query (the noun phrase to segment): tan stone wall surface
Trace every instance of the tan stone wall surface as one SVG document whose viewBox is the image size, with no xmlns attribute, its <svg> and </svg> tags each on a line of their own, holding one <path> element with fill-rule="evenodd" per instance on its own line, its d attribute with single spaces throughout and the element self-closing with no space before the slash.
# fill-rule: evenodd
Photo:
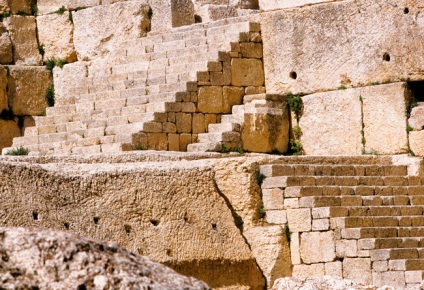
<svg viewBox="0 0 424 290">
<path fill-rule="evenodd" d="M 363 0 L 361 1 L 343 1 L 265 13 L 261 14 L 261 23 L 264 46 L 264 59 L 267 93 L 309 93 L 326 90 L 334 90 L 343 85 L 347 87 L 400 81 L 408 79 L 413 80 L 423 79 L 424 45 L 416 36 L 423 34 L 424 28 L 423 8 L 414 0 L 398 0 L 390 2 L 384 0 L 372 1 Z M 402 40 L 398 41 L 401 34 Z"/>
</svg>

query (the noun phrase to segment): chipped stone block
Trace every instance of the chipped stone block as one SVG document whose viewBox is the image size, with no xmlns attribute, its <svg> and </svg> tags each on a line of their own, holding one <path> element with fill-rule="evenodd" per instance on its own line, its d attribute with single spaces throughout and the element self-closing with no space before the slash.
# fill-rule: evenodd
<svg viewBox="0 0 424 290">
<path fill-rule="evenodd" d="M 357 241 L 355 240 L 347 240 L 343 239 L 341 240 L 337 240 L 336 243 L 336 253 L 338 257 L 356 257 L 357 255 Z"/>
<path fill-rule="evenodd" d="M 231 73 L 232 85 L 237 86 L 262 86 L 264 83 L 264 73 L 262 63 L 262 61 L 257 59 L 237 58 L 233 58 L 231 61 Z"/>
<path fill-rule="evenodd" d="M 299 125 L 302 131 L 301 141 L 305 154 L 310 155 L 358 155 L 362 154 L 361 134 L 362 126 L 360 91 L 356 89 L 349 89 L 308 95 L 303 97 L 303 112 L 299 122 Z"/>
<path fill-rule="evenodd" d="M 353 280 L 362 284 L 367 285 L 372 283 L 371 266 L 371 260 L 368 258 L 345 258 L 343 261 L 343 278 Z"/>
<path fill-rule="evenodd" d="M 21 136 L 21 133 L 19 128 L 16 122 L 14 121 L 7 121 L 0 119 L 0 150 L 12 146 L 13 138 Z"/>
<path fill-rule="evenodd" d="M 417 131 L 424 129 L 424 106 L 420 105 L 419 105 L 411 109 L 410 119 L 409 117 L 408 122 L 408 124 L 415 130 L 419 130 Z"/>
<path fill-rule="evenodd" d="M 299 265 L 294 265 L 293 267 L 293 271 L 292 276 L 295 277 L 305 277 L 309 278 L 316 277 L 321 277 L 325 275 L 324 263 L 318 263 L 320 264 L 315 264 L 307 265 L 303 264 Z"/>
<path fill-rule="evenodd" d="M 406 83 L 396 83 L 392 84 L 366 87 L 361 89 L 361 94 L 363 102 L 363 114 L 365 145 L 365 152 L 376 152 L 380 154 L 399 154 L 408 152 L 407 142 L 406 121 L 406 113 L 409 100 L 409 95 Z"/>
<path fill-rule="evenodd" d="M 330 262 L 334 260 L 336 256 L 335 253 L 335 245 L 334 234 L 330 231 L 325 232 L 316 232 L 302 233 L 300 240 L 300 253 L 302 261 L 307 264 L 317 263 L 324 262 Z"/>
<path fill-rule="evenodd" d="M 195 22 L 194 11 L 194 6 L 191 0 L 173 0 L 169 1 L 155 0 L 147 0 L 152 9 L 153 15 L 152 13 L 151 28 L 152 31 L 165 31 L 171 29 L 172 27 L 176 27 L 193 24 Z"/>
<path fill-rule="evenodd" d="M 291 232 L 301 232 L 310 231 L 311 229 L 311 213 L 310 209 L 288 209 L 287 212 L 288 225 Z"/>
<path fill-rule="evenodd" d="M 129 1 L 127 2 L 121 2 L 113 4 L 97 6 L 73 12 L 74 34 L 74 44 L 79 60 L 90 60 L 99 57 L 104 57 L 114 50 L 114 47 L 127 40 L 145 36 L 148 30 L 150 23 L 148 16 L 149 7 L 145 2 L 139 1 Z M 116 17 L 116 15 L 125 15 L 125 17 Z M 109 20 L 114 18 L 114 22 Z"/>
<path fill-rule="evenodd" d="M 286 211 L 284 210 L 267 210 L 266 213 L 266 219 L 267 223 L 272 224 L 278 224 L 282 225 L 287 223 L 287 218 Z"/>
<path fill-rule="evenodd" d="M 264 63 L 267 78 L 266 82 L 267 93 L 280 93 L 306 94 L 314 92 L 334 90 L 343 85 L 348 87 L 364 86 L 375 82 L 382 83 L 394 82 L 407 79 L 412 80 L 419 80 L 423 79 L 422 63 L 423 47 L 416 37 L 422 33 L 424 25 L 422 20 L 417 21 L 412 17 L 406 17 L 399 5 L 404 6 L 400 3 L 395 5 L 385 0 L 378 0 L 371 3 L 366 0 L 358 1 L 339 1 L 331 3 L 306 7 L 275 11 L 261 14 L 261 24 L 264 47 Z M 388 34 L 403 35 L 402 41 L 387 38 Z M 423 7 L 414 7 L 414 15 L 419 15 L 423 12 Z M 273 3 L 301 3 L 305 1 L 282 1 L 274 0 Z M 405 54 L 411 57 L 404 58 Z M 263 0 L 261 4 L 269 1 Z M 315 25 L 319 21 L 319 26 Z"/>
<path fill-rule="evenodd" d="M 223 91 L 222 87 L 218 86 L 203 86 L 199 88 L 198 97 L 198 108 L 199 112 L 204 113 L 224 113 L 223 108 Z"/>
<path fill-rule="evenodd" d="M 77 57 L 73 42 L 73 23 L 69 19 L 69 12 L 65 12 L 61 15 L 56 13 L 37 17 L 37 24 L 39 41 L 40 45 L 43 45 L 45 51 L 44 58 L 49 59 L 53 57 L 66 60 L 69 63 L 75 61 Z"/>
<path fill-rule="evenodd" d="M 29 16 L 23 16 L 13 15 L 13 16 L 6 18 L 3 22 L 6 28 L 9 32 L 10 37 L 14 48 L 14 61 L 16 65 L 42 65 L 42 57 L 38 51 L 38 47 L 35 17 Z"/>
<path fill-rule="evenodd" d="M 9 98 L 9 105 L 10 107 L 16 115 L 22 115 L 39 116 L 43 113 L 47 106 L 45 99 L 46 92 L 52 83 L 52 78 L 50 72 L 45 67 L 29 66 L 9 66 L 10 73 L 8 78 L 9 88 L 8 92 Z"/>
</svg>

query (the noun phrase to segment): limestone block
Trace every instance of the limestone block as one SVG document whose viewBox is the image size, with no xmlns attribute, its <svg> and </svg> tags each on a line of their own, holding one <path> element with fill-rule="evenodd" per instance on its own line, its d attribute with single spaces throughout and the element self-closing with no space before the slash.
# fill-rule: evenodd
<svg viewBox="0 0 424 290">
<path fill-rule="evenodd" d="M 305 208 L 307 209 L 288 209 L 287 212 L 288 225 L 291 232 L 301 232 L 310 231 L 311 229 L 311 214 L 310 209 Z"/>
<path fill-rule="evenodd" d="M 352 280 L 360 283 L 366 285 L 372 284 L 371 266 L 371 262 L 369 258 L 345 258 L 343 261 L 343 278 Z"/>
<path fill-rule="evenodd" d="M 65 65 L 62 69 L 56 66 L 53 71 L 53 75 L 55 91 L 55 99 L 62 99 L 79 96 L 74 90 L 74 88 L 83 86 L 86 82 L 86 76 L 88 69 L 87 62 L 76 62 L 69 64 Z"/>
<path fill-rule="evenodd" d="M 101 1 L 97 0 L 38 0 L 37 3 L 38 11 L 38 15 L 44 15 L 52 13 L 56 11 L 63 6 L 68 10 L 74 10 L 101 5 Z"/>
<path fill-rule="evenodd" d="M 237 86 L 262 86 L 264 83 L 264 72 L 263 68 L 262 61 L 257 59 L 233 58 L 231 61 L 231 71 L 232 85 Z"/>
<path fill-rule="evenodd" d="M 10 147 L 12 146 L 13 138 L 21 136 L 21 133 L 19 128 L 16 122 L 14 121 L 7 121 L 0 119 L 0 151 L 4 148 Z"/>
<path fill-rule="evenodd" d="M 420 106 L 415 107 L 411 110 L 411 114 L 409 119 L 408 120 L 408 124 L 415 130 L 420 130 L 424 129 L 424 106 L 422 105 L 418 105 Z"/>
<path fill-rule="evenodd" d="M 169 1 L 157 0 L 147 0 L 152 9 L 151 30 L 154 31 L 165 31 L 171 29 L 172 27 L 176 27 L 193 24 L 195 22 L 194 13 L 194 3 L 190 0 L 173 0 Z"/>
<path fill-rule="evenodd" d="M 37 17 L 37 24 L 39 41 L 40 45 L 43 45 L 45 50 L 44 59 L 54 58 L 52 57 L 63 59 L 69 63 L 75 61 L 77 57 L 73 43 L 73 23 L 69 19 L 69 12 L 61 14 L 56 13 Z"/>
<path fill-rule="evenodd" d="M 203 86 L 199 88 L 198 97 L 198 108 L 199 112 L 204 113 L 223 113 L 223 91 L 222 87 L 218 86 Z"/>
<path fill-rule="evenodd" d="M 360 91 L 356 89 L 349 89 L 308 95 L 303 97 L 303 112 L 299 122 L 300 127 L 302 132 L 301 141 L 304 151 L 308 155 L 357 155 L 362 154 L 361 134 L 362 126 Z"/>
<path fill-rule="evenodd" d="M 8 81 L 7 74 L 6 70 L 2 67 L 0 65 L 0 112 L 8 107 L 8 102 L 7 87 Z"/>
<path fill-rule="evenodd" d="M 195 133 L 193 134 L 204 133 L 206 129 L 205 122 L 205 114 L 193 114 L 192 121 L 192 132 Z"/>
<path fill-rule="evenodd" d="M 98 57 L 103 57 L 115 50 L 115 47 L 126 40 L 145 36 L 148 30 L 150 23 L 148 16 L 149 7 L 145 2 L 137 1 L 128 1 L 94 7 L 73 12 L 74 32 L 74 44 L 79 60 L 89 60 Z"/>
<path fill-rule="evenodd" d="M 259 0 L 259 6 L 261 11 L 268 11 L 272 10 L 283 9 L 293 7 L 309 5 L 319 3 L 332 2 L 335 0 Z"/>
<path fill-rule="evenodd" d="M 176 122 L 177 132 L 180 133 L 191 133 L 192 125 L 192 114 L 184 113 L 176 113 Z"/>
<path fill-rule="evenodd" d="M 423 157 L 424 155 L 424 131 L 411 131 L 409 134 L 409 143 L 411 151 L 417 156 L 419 156 Z"/>
<path fill-rule="evenodd" d="M 27 66 L 9 66 L 10 73 L 8 78 L 9 86 L 8 94 L 9 96 L 9 106 L 16 115 L 21 115 L 40 116 L 45 110 L 47 106 L 45 99 L 46 90 L 52 85 L 52 78 L 50 72 L 45 67 Z"/>
<path fill-rule="evenodd" d="M 405 287 L 405 272 L 403 271 L 389 271 L 385 272 L 381 272 L 381 281 L 382 285 L 385 285 L 394 287 L 398 289 L 401 289 Z"/>
<path fill-rule="evenodd" d="M 38 50 L 38 46 L 37 37 L 35 17 L 29 16 L 23 16 L 13 15 L 13 16 L 6 18 L 3 23 L 9 32 L 10 37 L 13 44 L 14 50 L 14 61 L 16 65 L 42 65 L 42 58 Z"/>
<path fill-rule="evenodd" d="M 335 253 L 335 241 L 334 234 L 331 230 L 326 232 L 316 232 L 302 233 L 300 243 L 300 254 L 303 262 L 307 264 L 323 262 L 330 262 L 334 260 L 336 256 Z"/>
<path fill-rule="evenodd" d="M 263 189 L 262 192 L 262 197 L 265 211 L 266 210 L 280 210 L 284 209 L 284 190 L 278 188 L 275 188 L 271 189 Z"/>
<path fill-rule="evenodd" d="M 2 23 L 0 23 L 0 62 L 1 64 L 5 64 L 12 63 L 13 61 L 12 43 L 10 39 L 9 34 L 6 29 Z"/>
<path fill-rule="evenodd" d="M 297 232 L 291 232 L 290 252 L 291 257 L 291 261 L 293 265 L 301 264 L 300 251 L 300 234 Z"/>
<path fill-rule="evenodd" d="M 308 265 L 302 264 L 293 266 L 293 271 L 292 276 L 295 277 L 304 277 L 308 278 L 317 277 L 321 277 L 325 275 L 325 272 L 324 263 L 320 263 L 318 264 L 314 264 Z"/>
<path fill-rule="evenodd" d="M 338 257 L 356 257 L 357 255 L 357 242 L 356 240 L 352 240 L 340 239 L 342 240 L 337 240 L 336 245 L 336 252 Z"/>
<path fill-rule="evenodd" d="M 338 277 L 342 277 L 342 262 L 338 261 L 334 262 L 325 263 L 325 275 L 327 276 Z"/>
<path fill-rule="evenodd" d="M 276 11 L 261 14 L 261 24 L 264 49 L 264 61 L 267 93 L 280 93 L 308 94 L 313 92 L 334 90 L 341 86 L 362 86 L 373 83 L 383 83 L 401 81 L 407 79 L 412 81 L 423 79 L 424 46 L 417 40 L 416 35 L 422 35 L 424 28 L 423 8 L 412 1 L 405 2 L 398 0 L 393 3 L 383 0 L 370 1 L 360 0 L 358 1 L 344 1 Z M 270 1 L 276 3 L 292 2 L 300 3 L 304 1 Z M 404 14 L 403 8 L 409 6 L 409 14 Z M 403 35 L 401 42 L 395 35 Z M 261 4 L 269 1 L 265 0 Z"/>
<path fill-rule="evenodd" d="M 408 152 L 406 125 L 407 124 L 406 115 L 407 108 L 409 101 L 409 95 L 406 83 L 395 83 L 391 84 L 366 87 L 361 89 L 361 94 L 363 102 L 363 114 L 365 145 L 365 152 L 376 152 L 380 154 L 399 154 Z"/>
<path fill-rule="evenodd" d="M 236 87 L 224 86 L 223 89 L 223 112 L 226 113 L 231 113 L 232 109 L 232 106 L 242 104 L 243 97 L 244 93 L 244 89 L 242 88 Z"/>
</svg>

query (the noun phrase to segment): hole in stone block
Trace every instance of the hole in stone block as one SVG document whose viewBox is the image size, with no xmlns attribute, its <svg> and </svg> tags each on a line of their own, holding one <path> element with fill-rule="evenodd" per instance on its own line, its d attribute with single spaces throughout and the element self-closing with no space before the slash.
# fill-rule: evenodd
<svg viewBox="0 0 424 290">
<path fill-rule="evenodd" d="M 159 222 L 160 221 L 154 220 L 150 220 L 151 224 L 154 226 L 158 226 Z"/>
<path fill-rule="evenodd" d="M 391 59 L 390 55 L 388 53 L 384 53 L 383 58 L 383 60 L 389 62 Z"/>
<path fill-rule="evenodd" d="M 100 218 L 98 217 L 93 217 L 93 220 L 94 224 L 98 224 Z"/>
<path fill-rule="evenodd" d="M 33 211 L 32 214 L 33 220 L 38 220 L 39 218 L 38 212 L 37 211 Z"/>
<path fill-rule="evenodd" d="M 289 76 L 291 77 L 289 78 L 296 79 L 297 79 L 297 73 L 293 71 L 291 72 L 290 72 Z"/>
<path fill-rule="evenodd" d="M 85 284 L 80 284 L 79 286 L 78 284 L 77 290 L 86 290 L 87 288 Z"/>
<path fill-rule="evenodd" d="M 126 224 L 125 223 L 124 228 L 125 232 L 128 234 L 130 234 L 132 229 L 130 225 Z"/>
<path fill-rule="evenodd" d="M 64 223 L 64 228 L 67 230 L 69 230 L 70 226 L 71 225 L 67 222 Z"/>
<path fill-rule="evenodd" d="M 409 9 L 410 8 L 406 7 L 404 9 L 404 14 L 409 14 Z"/>
<path fill-rule="evenodd" d="M 216 223 L 212 223 L 212 229 L 216 230 L 217 228 L 217 224 Z"/>
<path fill-rule="evenodd" d="M 202 17 L 201 16 L 196 14 L 195 17 L 195 23 L 202 23 Z"/>
<path fill-rule="evenodd" d="M 171 249 L 167 249 L 166 252 L 167 255 L 169 256 L 173 256 L 173 253 Z"/>
</svg>

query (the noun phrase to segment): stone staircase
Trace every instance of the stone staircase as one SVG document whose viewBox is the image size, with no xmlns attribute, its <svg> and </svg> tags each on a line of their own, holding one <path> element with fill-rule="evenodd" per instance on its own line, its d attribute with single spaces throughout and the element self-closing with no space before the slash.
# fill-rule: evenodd
<svg viewBox="0 0 424 290">
<path fill-rule="evenodd" d="M 208 125 L 208 133 L 199 134 L 198 139 L 199 143 L 189 144 L 187 150 L 191 152 L 242 151 L 269 152 L 279 148 L 284 153 L 287 148 L 283 138 L 276 141 L 270 137 L 272 129 L 276 135 L 285 135 L 284 130 L 288 129 L 288 123 L 283 125 L 267 120 L 270 116 L 274 117 L 281 122 L 287 121 L 287 114 L 288 110 L 285 96 L 272 95 L 263 93 L 259 94 L 244 96 L 243 105 L 236 105 L 232 107 L 232 114 L 223 115 L 221 118 L 221 123 Z"/>
<path fill-rule="evenodd" d="M 251 22 L 246 16 L 174 29 L 166 33 L 151 34 L 143 38 L 131 39 L 111 51 L 107 58 L 82 61 L 66 65 L 61 69 L 56 67 L 53 72 L 56 95 L 55 106 L 47 109 L 45 117 L 35 117 L 36 127 L 26 129 L 24 137 L 14 138 L 12 147 L 24 146 L 30 150 L 30 154 L 108 153 L 139 149 L 186 151 L 187 145 L 196 142 L 199 134 L 206 132 L 210 123 L 219 123 L 223 114 L 230 113 L 232 106 L 241 104 L 244 95 L 265 92 L 262 59 L 262 47 L 259 23 Z M 5 148 L 2 152 L 7 152 L 11 148 Z"/>
<path fill-rule="evenodd" d="M 396 165 L 387 157 L 329 157 L 325 158 L 305 157 L 303 158 L 286 158 L 272 164 L 260 166 L 260 172 L 266 176 L 262 184 L 263 201 L 267 222 L 271 224 L 279 224 L 286 227 L 286 235 L 290 237 L 290 246 L 293 269 L 293 276 L 315 276 L 332 275 L 376 286 L 390 285 L 402 289 L 416 286 L 422 281 L 424 270 L 424 187 L 420 176 L 408 173 L 408 165 Z"/>
</svg>

